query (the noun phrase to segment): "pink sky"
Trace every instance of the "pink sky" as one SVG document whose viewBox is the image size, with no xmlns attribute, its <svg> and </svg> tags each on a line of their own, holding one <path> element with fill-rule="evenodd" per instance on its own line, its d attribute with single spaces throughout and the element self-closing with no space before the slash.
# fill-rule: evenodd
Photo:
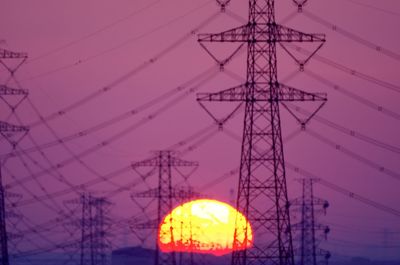
<svg viewBox="0 0 400 265">
<path fill-rule="evenodd" d="M 113 86 L 115 81 L 154 57 L 218 12 L 218 7 L 214 1 L 196 0 L 112 1 L 63 1 L 41 0 L 34 1 L 8 0 L 3 3 L 0 17 L 2 48 L 27 52 L 29 57 L 16 76 L 22 87 L 29 90 L 29 98 L 39 113 L 46 117 L 107 86 L 111 89 L 47 123 L 32 127 L 30 134 L 18 146 L 24 150 L 33 146 L 32 138 L 40 145 L 82 131 L 137 107 L 181 85 L 215 65 L 209 55 L 199 46 L 195 35 L 190 36 L 135 74 Z M 3 183 L 11 185 L 10 191 L 24 194 L 23 200 L 33 198 L 27 190 L 39 196 L 68 188 L 58 177 L 62 175 L 71 183 L 76 185 L 98 178 L 95 173 L 102 175 L 149 157 L 152 151 L 167 148 L 213 123 L 197 102 L 193 92 L 183 100 L 138 128 L 127 133 L 107 146 L 78 159 L 79 154 L 151 115 L 175 96 L 109 127 L 97 131 L 89 136 L 77 137 L 63 145 L 58 144 L 45 150 L 9 160 Z M 297 71 L 296 75 L 284 83 L 307 91 L 328 93 L 328 102 L 318 115 L 341 126 L 399 148 L 400 120 L 385 114 L 387 110 L 400 114 L 399 92 L 366 81 L 323 63 L 316 58 L 307 64 L 305 72 L 298 72 L 294 61 L 281 50 L 278 54 L 279 76 L 281 80 Z M 391 246 L 400 246 L 400 223 L 398 217 L 379 211 L 316 184 L 315 193 L 331 203 L 327 215 L 319 220 L 331 226 L 330 240 L 322 245 L 334 254 L 400 258 L 398 250 Z M 347 189 L 400 211 L 399 180 L 356 160 L 316 139 L 306 130 L 284 144 L 286 162 L 305 169 L 320 177 Z M 304 10 L 332 23 L 336 26 L 395 53 L 400 54 L 400 40 L 397 30 L 400 25 L 400 2 L 396 0 L 379 1 L 361 0 L 309 1 Z M 400 56 L 387 56 L 350 39 L 310 19 L 308 13 L 292 15 L 296 8 L 291 1 L 277 1 L 277 21 L 287 18 L 284 25 L 309 33 L 325 33 L 327 42 L 317 54 L 361 73 L 371 76 L 399 87 L 400 77 L 398 73 Z M 238 166 L 240 155 L 240 143 L 221 131 L 182 158 L 199 162 L 200 166 L 189 181 L 196 187 L 201 187 Z M 400 173 L 399 154 L 367 143 L 333 129 L 314 120 L 308 125 L 311 132 L 317 132 L 331 141 L 372 161 L 378 166 Z M 230 74 L 245 79 L 245 52 L 241 52 L 226 67 L 227 71 L 214 70 L 215 76 L 199 88 L 198 92 L 218 91 L 241 83 Z M 231 14 L 247 19 L 247 1 L 232 0 L 227 13 L 221 13 L 198 32 L 210 33 L 229 29 L 243 24 Z M 115 220 L 131 217 L 141 211 L 130 199 L 130 192 L 124 191 L 110 199 L 115 203 L 112 212 Z M 56 213 L 41 203 L 33 203 L 18 208 L 31 222 L 40 223 L 56 217 Z M 312 78 L 308 73 L 314 73 L 347 90 L 384 108 L 384 112 L 373 110 Z M 138 178 L 137 173 L 128 170 L 110 182 L 102 182 L 88 189 L 99 194 L 124 186 Z M 238 176 L 236 175 L 203 191 L 213 199 L 230 202 L 229 189 L 236 189 Z M 38 115 L 27 100 L 16 110 L 24 125 L 38 121 Z M 14 180 L 30 178 L 31 172 L 39 172 L 72 157 L 70 164 L 27 182 L 22 187 Z M 300 127 L 286 111 L 282 110 L 283 136 L 289 135 Z M 287 169 L 289 197 L 294 198 L 300 194 L 300 186 L 295 180 L 301 176 Z M 241 136 L 243 116 L 241 112 L 225 125 L 227 130 Z M 62 201 L 76 197 L 76 193 L 69 193 L 46 202 L 51 209 L 63 206 Z M 130 191 L 142 190 L 155 185 L 154 178 Z M 121 247 L 121 228 L 113 239 L 114 247 Z M 209 47 L 222 53 L 232 47 Z M 59 239 L 55 232 L 45 232 L 46 237 Z M 38 238 L 39 247 L 49 246 L 48 242 Z M 230 106 L 220 105 L 218 111 L 224 112 Z M 2 120 L 7 118 L 6 109 L 2 106 Z M 384 229 L 391 233 L 385 244 Z M 24 245 L 21 249 L 34 249 L 34 246 Z M 5 80 L 6 72 L 2 71 L 1 81 Z M 13 117 L 8 121 L 18 123 L 17 118 Z M 132 235 L 129 244 L 137 243 Z"/>
</svg>

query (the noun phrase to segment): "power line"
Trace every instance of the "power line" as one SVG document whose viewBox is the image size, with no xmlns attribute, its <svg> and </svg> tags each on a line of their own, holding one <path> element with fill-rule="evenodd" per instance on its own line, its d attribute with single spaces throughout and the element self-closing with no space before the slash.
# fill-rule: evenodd
<svg viewBox="0 0 400 265">
<path fill-rule="evenodd" d="M 91 134 L 101 130 L 132 117 L 134 117 L 164 101 L 185 91 L 190 89 L 193 84 L 201 80 L 211 77 L 211 74 L 215 73 L 217 69 L 217 66 L 212 66 L 204 71 L 174 88 L 169 90 L 162 94 L 127 111 L 95 125 L 72 134 L 66 136 L 60 137 L 56 140 L 45 143 L 40 145 L 27 148 L 21 151 L 16 151 L 4 154 L 2 156 L 16 156 L 21 154 L 21 152 L 28 153 L 40 151 L 64 143 L 66 143 L 75 139 L 88 136 Z M 38 123 L 30 123 L 34 127 L 45 122 L 48 122 L 49 120 L 44 119 L 45 121 Z M 31 107 L 37 108 L 35 104 L 30 100 L 28 99 L 29 103 Z M 42 116 L 39 116 L 40 120 L 42 119 Z"/>
<path fill-rule="evenodd" d="M 207 5 L 213 1 L 210 0 L 178 17 L 171 20 L 163 23 L 149 31 L 127 40 L 111 48 L 109 48 L 98 53 L 82 58 L 75 62 L 71 63 L 65 65 L 39 74 L 25 79 L 22 81 L 27 81 L 39 78 L 74 67 L 87 62 L 91 60 L 122 48 L 133 42 L 137 41 L 172 24 L 178 21 L 203 8 Z M 180 44 L 185 40 L 192 36 L 195 31 L 209 23 L 220 13 L 218 12 L 213 15 L 203 22 L 200 26 L 193 29 L 187 34 L 186 34 L 176 42 L 173 43 L 173 45 L 167 47 L 163 52 L 158 54 L 142 64 L 137 68 L 144 68 L 150 65 Z M 135 70 L 129 73 L 131 75 Z"/>
<path fill-rule="evenodd" d="M 320 115 L 314 115 L 314 120 L 315 120 L 322 124 L 342 133 L 350 136 L 362 141 L 370 144 L 374 146 L 382 148 L 384 150 L 389 151 L 395 154 L 400 154 L 400 148 L 396 146 L 389 144 L 361 133 L 353 129 L 350 129 L 346 127 L 325 118 Z M 286 104 L 297 112 L 306 115 L 311 115 L 312 113 L 303 108 L 290 104 Z"/>
<path fill-rule="evenodd" d="M 387 116 L 397 120 L 400 121 L 400 114 L 388 108 L 378 104 L 355 93 L 345 88 L 344 87 L 334 83 L 331 81 L 319 75 L 314 72 L 307 69 L 304 73 L 316 80 L 322 83 L 338 92 L 339 92 L 348 97 L 356 101 L 361 104 L 370 108 Z"/>
<path fill-rule="evenodd" d="M 341 71 L 352 76 L 354 76 L 368 82 L 388 89 L 393 91 L 397 93 L 400 93 L 400 86 L 386 81 L 375 77 L 374 76 L 363 73 L 355 69 L 345 66 L 323 56 L 314 53 L 313 58 L 314 59 L 331 67 Z M 311 55 L 313 53 L 299 46 L 295 45 L 289 43 L 285 45 L 293 48 L 300 53 L 307 55 Z"/>
<path fill-rule="evenodd" d="M 165 114 L 166 110 L 167 110 L 174 106 L 187 97 L 198 90 L 202 86 L 213 79 L 211 75 L 210 77 L 200 82 L 195 86 L 189 89 L 189 90 L 178 97 L 169 101 L 148 115 L 131 125 L 119 131 L 114 133 L 101 142 L 83 150 L 76 155 L 77 157 L 82 158 L 96 151 L 105 147 L 121 138 L 125 136 L 132 131 L 145 124 L 153 120 L 162 114 Z M 29 181 L 33 178 L 41 176 L 47 172 L 55 171 L 53 170 L 57 169 L 62 168 L 69 164 L 73 163 L 76 159 L 72 157 L 64 159 L 58 163 L 54 167 L 50 167 L 45 170 L 40 171 L 30 176 L 21 177 L 21 181 Z M 11 183 L 8 185 L 12 186 L 17 183 Z"/>
<path fill-rule="evenodd" d="M 55 53 L 56 53 L 73 46 L 83 41 L 93 37 L 129 19 L 155 6 L 161 2 L 163 0 L 156 0 L 139 9 L 132 12 L 128 14 L 128 15 L 118 19 L 102 27 L 98 28 L 98 29 L 79 38 L 71 41 L 65 44 L 50 50 L 42 54 L 32 58 L 27 61 L 27 63 L 29 63 L 37 61 Z"/>
<path fill-rule="evenodd" d="M 324 26 L 333 31 L 337 32 L 346 37 L 352 40 L 377 52 L 395 60 L 400 62 L 400 54 L 397 53 L 381 46 L 371 42 L 344 29 L 338 26 L 333 24 L 322 18 L 308 11 L 304 11 L 305 16 L 306 16 L 310 19 Z"/>
<path fill-rule="evenodd" d="M 335 191 L 347 197 L 358 201 L 364 204 L 379 210 L 395 216 L 400 217 L 400 211 L 387 206 L 370 199 L 364 196 L 355 193 L 347 189 L 341 187 L 320 177 L 319 177 L 312 173 L 298 166 L 291 163 L 287 162 L 287 167 L 294 172 L 300 174 L 305 177 L 310 177 L 315 178 L 319 180 L 317 183 L 322 185 Z"/>
<path fill-rule="evenodd" d="M 357 1 L 353 0 L 345 0 L 348 2 L 361 6 L 376 10 L 384 13 L 396 16 L 400 16 L 400 13 L 392 10 L 386 9 L 362 2 Z"/>
<path fill-rule="evenodd" d="M 323 143 L 348 156 L 356 160 L 361 162 L 366 165 L 372 168 L 381 173 L 391 177 L 397 180 L 400 180 L 400 173 L 397 172 L 387 168 L 381 164 L 375 162 L 361 155 L 357 154 L 357 153 L 330 139 L 308 128 L 305 132 L 312 136 L 316 139 Z"/>
</svg>

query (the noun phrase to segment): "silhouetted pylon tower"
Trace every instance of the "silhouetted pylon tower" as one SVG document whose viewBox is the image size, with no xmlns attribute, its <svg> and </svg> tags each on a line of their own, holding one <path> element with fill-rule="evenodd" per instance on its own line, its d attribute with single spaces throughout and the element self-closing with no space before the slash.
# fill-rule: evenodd
<svg viewBox="0 0 400 265">
<path fill-rule="evenodd" d="M 277 71 L 277 44 L 288 42 L 319 42 L 321 46 L 325 40 L 325 36 L 321 34 L 307 34 L 275 23 L 275 13 L 274 0 L 249 0 L 249 15 L 247 24 L 216 34 L 199 34 L 199 42 L 235 42 L 247 44 L 247 74 L 245 84 L 214 93 L 206 93 L 198 94 L 197 100 L 201 102 L 214 101 L 245 102 L 244 126 L 241 153 L 240 172 L 237 196 L 237 209 L 245 215 L 251 224 L 254 236 L 252 247 L 242 251 L 234 251 L 232 257 L 232 265 L 259 264 L 266 264 L 293 265 L 294 261 L 290 221 L 281 129 L 280 110 L 280 103 L 287 101 L 320 101 L 322 106 L 326 101 L 326 94 L 310 93 L 279 83 Z M 239 249 L 243 244 L 247 245 L 248 227 L 236 227 L 234 235 L 233 247 Z"/>
<path fill-rule="evenodd" d="M 11 111 L 9 115 L 13 114 L 22 101 L 28 96 L 28 90 L 11 88 L 5 85 L 11 80 L 15 78 L 14 75 L 19 68 L 26 60 L 28 58 L 27 53 L 15 52 L 0 48 L 0 64 L 4 66 L 8 73 L 7 79 L 3 81 L 5 83 L 0 85 L 0 99 L 4 101 Z M 5 198 L 8 197 L 4 187 L 2 169 L 5 164 L 8 157 L 0 159 L 0 229 L 1 265 L 9 265 L 8 241 L 8 237 L 6 219 L 6 211 L 7 213 Z M 11 145 L 14 150 L 17 145 L 29 131 L 28 127 L 24 126 L 14 125 L 4 121 L 0 121 L 0 132 L 1 138 L 5 139 Z M 10 67 L 6 60 L 20 60 L 16 65 Z M 19 97 L 17 100 L 13 101 L 8 99 L 8 97 L 14 98 Z"/>
<path fill-rule="evenodd" d="M 106 227 L 109 223 L 106 214 L 108 208 L 111 203 L 103 197 L 95 197 L 88 193 L 82 193 L 78 199 L 67 201 L 69 203 L 77 204 L 80 206 L 81 216 L 79 220 L 75 225 L 79 227 L 81 232 L 79 245 L 80 251 L 79 265 L 108 265 L 107 253 L 107 249 L 109 246 L 106 238 L 107 234 Z"/>
<path fill-rule="evenodd" d="M 28 54 L 24 52 L 16 52 L 1 48 L 0 49 L 0 64 L 4 66 L 10 74 L 8 79 L 3 84 L 7 84 L 10 80 L 14 78 L 15 73 L 27 59 L 28 58 Z M 6 60 L 11 60 L 20 60 L 17 64 L 12 66 L 7 63 Z"/>
<path fill-rule="evenodd" d="M 300 232 L 300 248 L 295 250 L 298 257 L 299 255 L 299 261 L 295 264 L 302 265 L 316 265 L 321 263 L 318 257 L 323 257 L 326 264 L 331 255 L 329 251 L 318 248 L 318 239 L 317 232 L 322 231 L 325 235 L 325 239 L 330 227 L 317 223 L 316 216 L 322 209 L 324 213 L 329 206 L 328 201 L 318 198 L 314 196 L 313 187 L 314 182 L 319 180 L 309 178 L 311 179 L 302 179 L 300 180 L 303 190 L 302 197 L 296 199 L 291 202 L 291 205 L 298 206 L 301 213 L 301 221 L 298 223 L 293 225 L 293 229 Z M 315 208 L 317 207 L 322 207 L 319 209 Z"/>
<path fill-rule="evenodd" d="M 5 162 L 5 159 L 0 159 L 0 233 L 1 255 L 1 265 L 9 265 L 8 241 L 8 237 L 6 219 L 6 201 L 5 203 L 6 192 L 4 187 L 3 180 L 2 168 Z M 19 141 L 25 136 L 28 131 L 28 127 L 12 125 L 2 121 L 0 121 L 0 135 L 4 138 L 15 148 Z M 16 135 L 20 135 L 17 138 L 13 137 Z"/>
<path fill-rule="evenodd" d="M 181 202 L 195 197 L 196 193 L 191 188 L 185 187 L 174 187 L 172 179 L 172 170 L 184 167 L 192 168 L 194 169 L 198 167 L 198 162 L 185 161 L 175 156 L 172 151 L 166 150 L 159 151 L 155 157 L 139 162 L 133 164 L 132 167 L 156 167 L 158 170 L 158 186 L 159 187 L 142 192 L 133 193 L 132 198 L 157 198 L 157 218 L 146 223 L 134 224 L 134 229 L 151 229 L 158 231 L 163 219 L 173 210 L 174 200 Z M 175 252 L 163 253 L 160 249 L 158 243 L 158 233 L 156 238 L 155 265 L 176 265 L 177 261 Z M 173 229 L 172 225 L 168 234 L 171 235 L 171 242 L 174 242 L 173 233 Z M 192 173 L 184 175 L 180 172 L 186 181 L 188 176 Z M 173 220 L 168 220 L 171 225 Z"/>
</svg>

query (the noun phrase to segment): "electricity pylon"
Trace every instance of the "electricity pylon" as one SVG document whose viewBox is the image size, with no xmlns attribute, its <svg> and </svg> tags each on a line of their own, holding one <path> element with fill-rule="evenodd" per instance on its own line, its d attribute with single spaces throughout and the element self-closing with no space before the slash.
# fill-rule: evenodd
<svg viewBox="0 0 400 265">
<path fill-rule="evenodd" d="M 173 209 L 174 199 L 181 203 L 185 200 L 189 200 L 197 195 L 195 194 L 191 188 L 174 187 L 172 180 L 172 170 L 182 167 L 188 167 L 194 169 L 198 167 L 198 163 L 182 160 L 174 156 L 172 151 L 165 150 L 167 151 L 159 151 L 155 157 L 139 162 L 133 164 L 132 167 L 150 167 L 158 169 L 158 186 L 159 187 L 142 192 L 133 193 L 132 198 L 157 198 L 157 215 L 156 219 L 145 223 L 138 224 L 134 224 L 132 228 L 135 229 L 151 229 L 157 231 L 162 222 L 164 217 L 168 215 Z M 158 243 L 158 238 L 156 238 L 156 247 L 154 265 L 177 265 L 175 252 L 163 253 L 160 249 Z M 171 225 L 169 233 L 171 236 L 171 242 L 174 242 L 173 235 L 173 228 Z M 172 224 L 172 220 L 169 220 L 170 224 Z M 184 178 L 186 179 L 187 174 Z"/>
<path fill-rule="evenodd" d="M 325 213 L 329 205 L 327 201 L 314 196 L 313 187 L 314 182 L 319 180 L 309 178 L 311 179 L 302 179 L 300 180 L 303 190 L 302 197 L 296 199 L 291 202 L 291 205 L 300 207 L 298 209 L 301 213 L 301 219 L 300 223 L 295 224 L 292 226 L 294 230 L 300 231 L 300 247 L 295 253 L 300 257 L 298 262 L 295 264 L 302 265 L 316 265 L 320 263 L 318 257 L 323 257 L 325 262 L 327 263 L 331 253 L 318 247 L 317 231 L 322 231 L 326 236 L 329 231 L 329 227 L 324 225 L 318 224 L 315 217 L 320 210 L 315 207 L 320 206 Z"/>
<path fill-rule="evenodd" d="M 15 73 L 23 63 L 27 60 L 28 56 L 28 54 L 24 52 L 16 52 L 1 48 L 0 49 L 0 64 L 2 64 L 9 72 L 12 77 Z M 15 66 L 11 67 L 4 61 L 8 59 L 21 59 L 19 63 Z"/>
<path fill-rule="evenodd" d="M 9 265 L 8 241 L 8 237 L 6 219 L 6 206 L 5 199 L 7 195 L 5 190 L 3 181 L 2 168 L 6 162 L 7 158 L 3 159 L 0 159 L 0 229 L 1 265 Z M 6 83 L 12 78 L 14 78 L 14 74 L 18 69 L 26 60 L 28 58 L 27 53 L 15 52 L 0 48 L 0 63 L 6 68 L 9 73 L 9 78 Z M 9 123 L 4 121 L 0 121 L 0 134 L 2 138 L 6 139 L 9 144 L 15 149 L 17 145 L 28 132 L 29 131 L 28 127 L 15 125 Z M 4 84 L 0 84 L 0 99 L 4 101 L 10 109 L 12 114 L 20 104 L 28 95 L 28 91 L 23 89 L 16 89 L 8 87 Z M 16 66 L 11 67 L 4 61 L 12 59 L 22 59 Z M 12 103 L 6 99 L 10 96 L 20 96 L 20 99 L 13 103 Z"/>
<path fill-rule="evenodd" d="M 319 50 L 326 37 L 321 34 L 307 34 L 275 23 L 275 13 L 274 0 L 249 0 L 249 15 L 247 24 L 220 33 L 212 34 L 200 34 L 198 38 L 199 42 L 235 42 L 247 45 L 247 76 L 244 84 L 215 93 L 206 93 L 198 94 L 198 102 L 212 101 L 245 102 L 245 112 L 241 156 L 240 172 L 237 199 L 237 210 L 244 214 L 252 226 L 254 236 L 251 248 L 240 251 L 234 251 L 232 257 L 232 265 L 259 264 L 265 264 L 294 265 L 294 259 L 290 221 L 281 129 L 280 110 L 280 103 L 287 101 L 320 101 L 322 106 L 326 101 L 326 95 L 321 93 L 310 93 L 279 83 L 277 71 L 277 44 L 289 42 L 320 42 Z M 239 249 L 243 244 L 247 245 L 248 227 L 236 227 L 234 235 L 233 247 Z"/>
<path fill-rule="evenodd" d="M 5 200 L 6 194 L 3 182 L 2 168 L 5 162 L 4 160 L 0 159 L 0 233 L 1 255 L 1 265 L 9 265 L 8 240 L 7 228 L 6 223 L 6 207 Z M 18 143 L 26 134 L 28 132 L 28 128 L 23 126 L 17 126 L 9 124 L 5 122 L 0 121 L 0 135 L 8 141 L 14 148 Z M 17 138 L 17 140 L 13 139 L 14 134 L 20 134 L 20 137 Z"/>
<path fill-rule="evenodd" d="M 71 200 L 66 202 L 80 205 L 81 215 L 80 220 L 74 224 L 80 228 L 81 233 L 79 246 L 80 250 L 80 258 L 79 265 L 108 265 L 107 253 L 107 249 L 109 246 L 106 237 L 107 236 L 106 227 L 109 222 L 106 216 L 106 212 L 111 203 L 103 197 L 95 197 L 88 193 L 82 193 L 79 199 Z"/>
</svg>

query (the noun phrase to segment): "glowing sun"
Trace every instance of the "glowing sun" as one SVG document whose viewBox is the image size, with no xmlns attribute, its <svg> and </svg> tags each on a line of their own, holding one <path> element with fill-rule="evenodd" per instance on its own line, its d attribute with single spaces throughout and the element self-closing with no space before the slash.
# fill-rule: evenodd
<svg viewBox="0 0 400 265">
<path fill-rule="evenodd" d="M 169 214 L 165 217 L 159 228 L 158 237 L 158 243 L 161 250 L 166 252 L 170 251 L 185 252 L 210 253 L 216 255 L 223 255 L 236 250 L 242 250 L 246 248 L 251 247 L 253 239 L 252 230 L 250 224 L 242 213 L 238 212 L 236 209 L 225 203 L 214 200 L 203 199 L 188 202 L 177 207 Z M 235 223 L 236 221 L 236 241 L 234 244 Z"/>
</svg>

